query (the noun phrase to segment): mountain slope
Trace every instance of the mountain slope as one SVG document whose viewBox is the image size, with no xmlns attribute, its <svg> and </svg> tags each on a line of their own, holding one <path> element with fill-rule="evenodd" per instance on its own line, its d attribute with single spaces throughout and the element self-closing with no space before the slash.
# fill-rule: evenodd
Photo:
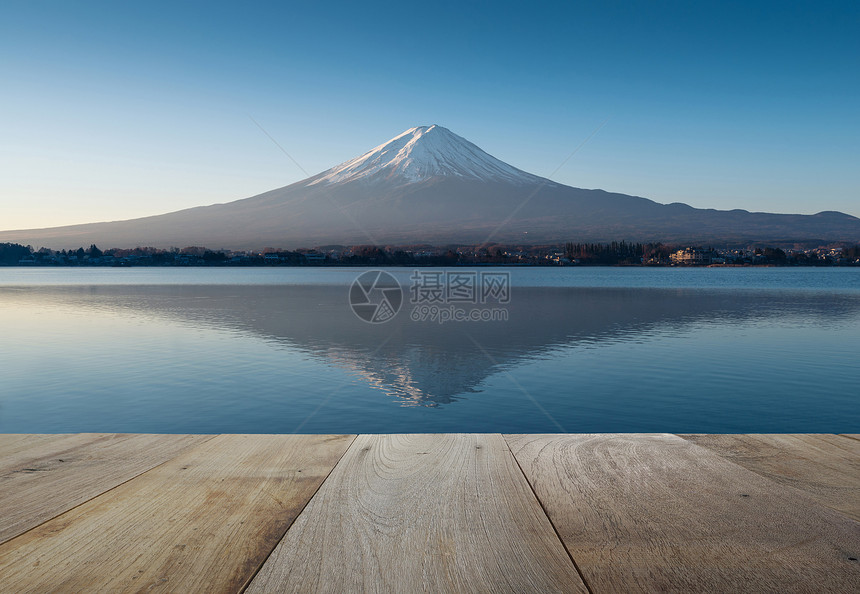
<svg viewBox="0 0 860 594">
<path fill-rule="evenodd" d="M 339 165 L 311 179 L 305 187 L 360 181 L 374 182 L 396 180 L 402 183 L 413 183 L 436 177 L 450 177 L 492 182 L 504 182 L 522 186 L 543 183 L 555 184 L 550 181 L 517 169 L 493 157 L 465 139 L 438 125 L 426 127 L 414 127 L 387 142 L 356 158 Z"/>
<path fill-rule="evenodd" d="M 860 219 L 840 213 L 825 212 L 814 215 L 790 215 L 697 209 L 679 203 L 663 205 L 641 197 L 570 187 L 524 172 L 501 161 L 441 126 L 415 127 L 366 153 L 300 182 L 242 200 L 132 220 L 33 230 L 0 232 L 0 239 L 59 249 L 97 244 L 101 247 L 168 246 L 204 245 L 213 248 L 256 249 L 268 246 L 290 248 L 327 244 L 464 243 L 500 242 L 541 243 L 569 241 L 652 240 L 704 243 L 741 242 L 860 241 Z"/>
</svg>

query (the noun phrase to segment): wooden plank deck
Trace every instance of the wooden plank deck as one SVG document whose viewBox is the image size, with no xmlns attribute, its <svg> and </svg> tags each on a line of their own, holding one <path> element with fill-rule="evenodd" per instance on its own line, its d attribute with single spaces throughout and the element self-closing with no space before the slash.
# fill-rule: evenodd
<svg viewBox="0 0 860 594">
<path fill-rule="evenodd" d="M 860 490 L 860 441 L 836 435 L 682 435 L 686 439 L 712 450 L 731 461 L 781 484 L 801 490 L 823 504 L 860 521 L 860 499 L 857 495 Z"/>
<path fill-rule="evenodd" d="M 819 505 L 799 492 L 790 490 L 675 435 L 529 435 L 508 437 L 510 447 L 591 589 L 603 592 L 763 592 L 808 592 L 813 584 L 815 591 L 839 591 L 854 580 L 854 586 L 860 585 L 860 566 L 848 559 L 860 544 L 860 523 Z"/>
<path fill-rule="evenodd" d="M 314 591 L 463 592 L 484 583 L 497 591 L 522 592 L 587 592 L 501 435 L 361 435 L 258 574 L 248 592 Z"/>
<path fill-rule="evenodd" d="M 167 591 L 176 592 L 205 591 L 237 592 L 243 589 L 351 443 L 354 436 L 232 436 L 216 437 L 129 481 L 1 545 L 0 550 L 0 582 L 4 591 Z"/>
<path fill-rule="evenodd" d="M 691 592 L 700 591 L 793 592 L 860 592 L 860 449 L 858 435 L 709 436 L 705 435 L 436 435 L 172 436 L 170 435 L 0 435 L 0 558 L 0 592 L 91 591 L 252 592 L 378 591 L 383 592 Z"/>
<path fill-rule="evenodd" d="M 74 435 L 48 435 L 36 436 L 0 435 L 0 510 L 0 544 L 141 474 L 174 457 L 186 449 L 212 438 L 205 435 L 134 435 L 78 434 Z"/>
</svg>

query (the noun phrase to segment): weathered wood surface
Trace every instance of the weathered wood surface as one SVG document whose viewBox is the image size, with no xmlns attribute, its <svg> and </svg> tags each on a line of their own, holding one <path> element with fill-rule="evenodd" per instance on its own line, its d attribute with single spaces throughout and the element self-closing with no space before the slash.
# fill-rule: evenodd
<svg viewBox="0 0 860 594">
<path fill-rule="evenodd" d="M 184 450 L 212 438 L 204 435 L 163 435 L 72 434 L 68 435 L 0 435 L 0 544 L 172 458 Z"/>
<path fill-rule="evenodd" d="M 0 583 L 6 592 L 99 591 L 238 592 L 249 581 L 350 444 L 355 436 L 237 436 L 221 435 L 188 450 L 173 459 L 13 539 L 0 546 Z"/>
<path fill-rule="evenodd" d="M 0 433 L 0 470 L 6 469 L 7 464 L 14 463 L 14 456 L 24 453 L 25 458 L 33 458 L 33 452 L 42 445 L 63 440 L 74 440 L 87 442 L 96 436 L 105 434 L 6 434 Z"/>
<path fill-rule="evenodd" d="M 500 435 L 363 435 L 358 438 L 252 582 L 247 592 L 444 592 L 582 592 L 586 589 Z"/>
<path fill-rule="evenodd" d="M 819 502 L 860 521 L 860 441 L 833 434 L 720 435 L 716 434 L 698 434 L 694 435 L 680 435 L 685 439 L 707 448 L 744 467 L 778 483 L 802 490 Z"/>
<path fill-rule="evenodd" d="M 820 505 L 798 491 L 786 488 L 675 435 L 512 435 L 505 438 L 592 592 L 856 592 L 860 583 L 860 523 Z"/>
<path fill-rule="evenodd" d="M 0 474 L 15 470 L 21 466 L 35 460 L 55 455 L 77 447 L 95 442 L 121 438 L 120 434 L 96 433 L 79 433 L 75 434 L 0 434 Z M 122 434 L 122 438 L 128 436 Z"/>
</svg>

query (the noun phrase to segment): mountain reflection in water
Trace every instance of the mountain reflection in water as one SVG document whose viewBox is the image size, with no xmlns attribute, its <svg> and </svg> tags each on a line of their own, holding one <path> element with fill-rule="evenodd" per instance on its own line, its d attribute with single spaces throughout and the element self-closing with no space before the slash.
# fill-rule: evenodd
<svg viewBox="0 0 860 594">
<path fill-rule="evenodd" d="M 859 317 L 860 299 L 856 296 L 792 292 L 682 289 L 514 288 L 507 310 L 507 321 L 485 322 L 415 322 L 409 316 L 412 305 L 407 300 L 396 318 L 383 324 L 368 324 L 354 315 L 349 306 L 346 286 L 178 286 L 130 286 L 44 287 L 22 291 L 6 290 L 0 292 L 0 302 L 5 307 L 13 306 L 17 300 L 32 307 L 57 308 L 100 316 L 130 315 L 170 322 L 191 328 L 208 327 L 261 338 L 280 347 L 297 350 L 325 363 L 345 369 L 376 389 L 409 405 L 434 406 L 453 403 L 469 394 L 481 391 L 481 385 L 494 375 L 515 368 L 524 362 L 550 358 L 559 350 L 590 347 L 619 342 L 640 343 L 658 334 L 680 335 L 694 325 L 783 324 L 787 321 L 820 327 Z"/>
</svg>

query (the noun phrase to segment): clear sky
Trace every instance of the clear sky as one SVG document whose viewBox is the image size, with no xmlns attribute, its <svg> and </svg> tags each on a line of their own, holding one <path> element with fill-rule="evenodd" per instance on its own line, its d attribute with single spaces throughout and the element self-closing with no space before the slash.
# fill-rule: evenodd
<svg viewBox="0 0 860 594">
<path fill-rule="evenodd" d="M 238 199 L 301 180 L 307 176 L 255 125 L 254 119 L 311 175 L 362 153 L 413 126 L 439 123 L 504 161 L 538 175 L 550 175 L 578 145 L 605 121 L 606 125 L 552 177 L 561 183 L 645 196 L 663 203 L 679 201 L 698 207 L 808 213 L 837 209 L 860 217 L 860 3 L 820 1 L 730 2 L 429 2 L 148 2 L 5 0 L 0 15 L 0 230 L 129 218 Z"/>
</svg>

